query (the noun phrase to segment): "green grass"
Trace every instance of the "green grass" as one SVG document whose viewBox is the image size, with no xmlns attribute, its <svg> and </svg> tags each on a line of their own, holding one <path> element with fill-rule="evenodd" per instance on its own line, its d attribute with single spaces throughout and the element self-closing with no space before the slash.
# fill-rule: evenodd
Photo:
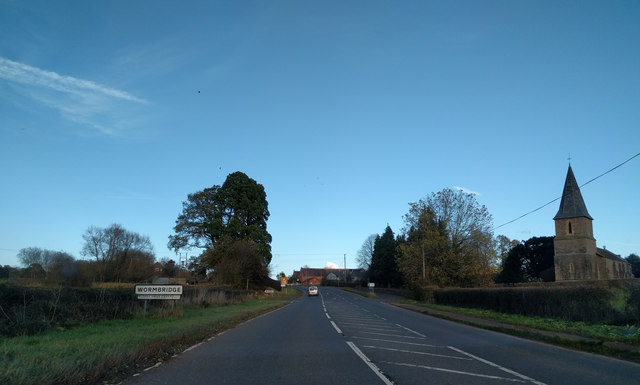
<svg viewBox="0 0 640 385">
<path fill-rule="evenodd" d="M 341 289 L 345 291 L 359 295 L 363 297 L 370 298 L 377 298 L 377 297 L 374 293 L 361 291 L 362 290 L 358 290 L 348 287 L 342 287 Z"/>
<path fill-rule="evenodd" d="M 470 320 L 461 319 L 453 315 L 439 315 L 435 313 L 430 314 L 443 318 L 487 329 L 554 344 L 560 346 L 619 358 L 640 363 L 640 327 L 633 325 L 622 326 L 602 324 L 589 324 L 582 322 L 572 322 L 555 319 L 530 317 L 500 313 L 485 310 L 466 308 L 462 308 L 424 303 L 404 299 L 403 303 L 422 306 L 426 308 L 467 315 L 475 318 Z M 500 324 L 488 324 L 473 319 L 497 320 Z"/>
<path fill-rule="evenodd" d="M 66 330 L 51 331 L 41 335 L 10 338 L 0 338 L 0 384 L 6 385 L 49 384 L 93 384 L 108 379 L 114 379 L 164 359 L 243 321 L 287 304 L 281 298 L 290 297 L 296 293 L 279 293 L 270 298 L 224 306 L 173 311 L 174 316 L 129 320 L 106 321 Z"/>
<path fill-rule="evenodd" d="M 556 319 L 547 318 L 527 317 L 521 315 L 500 313 L 486 310 L 466 308 L 459 308 L 455 307 L 431 304 L 419 303 L 415 301 L 406 300 L 402 302 L 446 311 L 464 314 L 479 318 L 493 320 L 505 323 L 533 328 L 537 329 L 569 334 L 615 342 L 621 342 L 636 345 L 640 345 L 640 327 L 632 325 L 621 326 L 601 324 L 589 324 L 582 322 L 573 322 Z"/>
</svg>

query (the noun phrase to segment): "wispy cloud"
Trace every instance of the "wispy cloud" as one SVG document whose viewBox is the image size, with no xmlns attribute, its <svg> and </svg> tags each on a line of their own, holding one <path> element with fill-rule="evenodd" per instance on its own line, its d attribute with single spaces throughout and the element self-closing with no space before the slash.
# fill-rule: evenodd
<svg viewBox="0 0 640 385">
<path fill-rule="evenodd" d="M 459 190 L 468 194 L 476 195 L 478 196 L 482 195 L 480 193 L 469 189 L 464 187 L 458 186 L 454 186 L 455 189 Z"/>
<path fill-rule="evenodd" d="M 113 120 L 117 115 L 116 103 L 121 102 L 139 104 L 149 104 L 146 100 L 135 96 L 127 92 L 113 88 L 88 80 L 62 75 L 0 57 L 0 79 L 30 87 L 38 92 L 28 92 L 30 98 L 57 110 L 67 119 L 82 124 L 87 124 L 107 134 L 114 134 L 114 128 L 119 124 Z M 49 91 L 55 91 L 54 95 Z"/>
</svg>

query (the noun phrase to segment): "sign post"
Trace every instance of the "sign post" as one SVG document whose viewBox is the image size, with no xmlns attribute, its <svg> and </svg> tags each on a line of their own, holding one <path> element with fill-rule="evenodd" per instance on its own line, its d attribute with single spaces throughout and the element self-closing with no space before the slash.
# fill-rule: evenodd
<svg viewBox="0 0 640 385">
<path fill-rule="evenodd" d="M 135 293 L 138 297 L 138 299 L 150 300 L 165 299 L 171 299 L 173 300 L 180 299 L 182 294 L 182 285 L 135 285 Z"/>
<path fill-rule="evenodd" d="M 281 289 L 282 287 L 284 291 L 287 292 L 288 289 L 287 288 L 288 280 L 286 276 L 282 276 L 280 279 Z"/>
<path fill-rule="evenodd" d="M 139 300 L 144 300 L 144 314 L 146 318 L 147 304 L 148 300 L 180 300 L 182 293 L 182 285 L 171 285 L 154 284 L 150 285 L 135 285 L 135 293 Z M 172 302 L 172 309 L 175 302 Z"/>
</svg>

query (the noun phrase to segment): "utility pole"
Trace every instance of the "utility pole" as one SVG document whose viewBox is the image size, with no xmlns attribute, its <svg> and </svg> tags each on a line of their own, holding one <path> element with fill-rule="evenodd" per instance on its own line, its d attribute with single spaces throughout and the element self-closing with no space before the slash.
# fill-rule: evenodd
<svg viewBox="0 0 640 385">
<path fill-rule="evenodd" d="M 422 253 L 422 270 L 423 282 L 426 278 L 426 267 L 424 249 L 424 245 L 421 245 Z"/>
<path fill-rule="evenodd" d="M 345 283 L 346 285 L 347 277 L 347 273 L 346 256 L 346 252 L 344 255 L 344 275 Z"/>
</svg>

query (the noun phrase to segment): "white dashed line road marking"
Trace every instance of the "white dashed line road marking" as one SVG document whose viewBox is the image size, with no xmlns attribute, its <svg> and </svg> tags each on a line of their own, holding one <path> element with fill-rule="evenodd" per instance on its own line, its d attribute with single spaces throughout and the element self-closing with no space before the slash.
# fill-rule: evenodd
<svg viewBox="0 0 640 385">
<path fill-rule="evenodd" d="M 339 328 L 335 323 L 334 321 L 330 321 L 330 322 L 333 326 L 337 332 L 339 334 L 343 334 L 341 330 Z"/>
</svg>

